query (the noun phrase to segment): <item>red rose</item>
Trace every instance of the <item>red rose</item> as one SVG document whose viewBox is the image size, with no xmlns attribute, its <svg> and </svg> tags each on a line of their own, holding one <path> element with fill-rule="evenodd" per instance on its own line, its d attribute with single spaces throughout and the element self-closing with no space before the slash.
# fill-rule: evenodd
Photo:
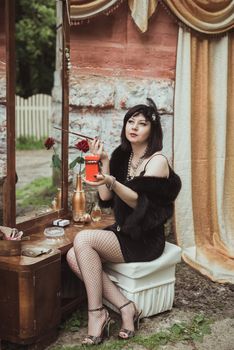
<svg viewBox="0 0 234 350">
<path fill-rule="evenodd" d="M 55 142 L 54 138 L 51 137 L 47 138 L 48 139 L 44 142 L 44 146 L 45 146 L 47 150 L 51 149 L 55 143 Z"/>
<path fill-rule="evenodd" d="M 83 140 L 81 141 L 76 144 L 75 145 L 76 148 L 81 151 L 85 153 L 89 150 L 89 145 L 87 140 Z"/>
</svg>

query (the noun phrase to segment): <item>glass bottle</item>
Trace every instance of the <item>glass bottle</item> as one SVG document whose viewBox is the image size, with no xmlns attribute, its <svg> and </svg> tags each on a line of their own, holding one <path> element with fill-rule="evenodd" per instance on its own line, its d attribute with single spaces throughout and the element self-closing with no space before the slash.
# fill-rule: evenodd
<svg viewBox="0 0 234 350">
<path fill-rule="evenodd" d="M 51 204 L 52 205 L 52 209 L 54 210 L 58 210 L 61 209 L 61 188 L 57 188 L 57 192 L 56 197 L 55 196 Z"/>
<path fill-rule="evenodd" d="M 61 207 L 62 193 L 61 188 L 57 188 L 57 194 L 56 198 L 57 208 L 56 208 L 57 210 L 61 209 Z"/>
<path fill-rule="evenodd" d="M 76 187 L 73 194 L 72 201 L 72 210 L 73 218 L 74 222 L 83 222 L 84 220 L 84 215 L 86 211 L 86 200 L 85 193 L 82 187 L 82 178 L 80 174 L 77 174 L 76 183 Z"/>
<path fill-rule="evenodd" d="M 97 194 L 98 193 L 93 194 L 93 200 L 91 214 L 90 213 L 92 221 L 97 222 L 101 220 L 101 218 L 102 214 L 101 209 L 98 203 L 98 199 Z"/>
</svg>

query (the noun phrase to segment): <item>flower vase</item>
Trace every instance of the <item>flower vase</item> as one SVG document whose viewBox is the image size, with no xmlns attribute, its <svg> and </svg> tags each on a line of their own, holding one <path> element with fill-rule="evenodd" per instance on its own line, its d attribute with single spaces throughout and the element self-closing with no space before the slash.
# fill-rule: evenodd
<svg viewBox="0 0 234 350">
<path fill-rule="evenodd" d="M 82 178 L 80 174 L 77 174 L 76 183 L 76 187 L 73 194 L 72 201 L 72 210 L 73 218 L 74 222 L 84 222 L 84 215 L 86 211 L 86 200 L 85 193 L 82 187 Z"/>
</svg>

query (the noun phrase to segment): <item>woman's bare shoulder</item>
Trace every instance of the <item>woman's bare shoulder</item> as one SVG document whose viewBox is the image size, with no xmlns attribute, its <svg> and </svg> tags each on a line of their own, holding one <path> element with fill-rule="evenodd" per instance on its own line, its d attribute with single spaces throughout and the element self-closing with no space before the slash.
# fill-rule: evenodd
<svg viewBox="0 0 234 350">
<path fill-rule="evenodd" d="M 169 177 L 169 164 L 167 158 L 163 154 L 156 152 L 148 159 L 147 164 L 145 170 L 145 175 L 148 176 Z"/>
</svg>

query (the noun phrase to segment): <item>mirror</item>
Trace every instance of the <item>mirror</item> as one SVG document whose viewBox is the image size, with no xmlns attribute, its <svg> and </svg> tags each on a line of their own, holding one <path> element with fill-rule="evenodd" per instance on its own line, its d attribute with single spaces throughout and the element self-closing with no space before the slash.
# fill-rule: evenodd
<svg viewBox="0 0 234 350">
<path fill-rule="evenodd" d="M 67 159 L 68 135 L 55 128 L 68 129 L 68 72 L 65 52 L 69 49 L 69 42 L 68 7 L 66 1 L 43 0 L 39 2 L 34 0 L 16 0 L 6 3 L 7 41 L 8 50 L 7 69 L 9 73 L 7 77 L 7 177 L 4 196 L 5 203 L 4 218 L 5 225 L 30 231 L 36 226 L 63 215 L 67 213 Z"/>
<path fill-rule="evenodd" d="M 29 220 L 61 208 L 61 132 L 57 131 L 52 127 L 61 125 L 62 115 L 62 59 L 63 47 L 62 20 L 61 1 L 47 0 L 41 1 L 17 0 L 15 10 L 15 48 L 16 76 L 15 89 L 16 93 L 15 106 L 15 114 L 16 162 L 16 223 Z M 49 137 L 51 142 L 47 142 L 47 148 L 43 145 Z"/>
</svg>

